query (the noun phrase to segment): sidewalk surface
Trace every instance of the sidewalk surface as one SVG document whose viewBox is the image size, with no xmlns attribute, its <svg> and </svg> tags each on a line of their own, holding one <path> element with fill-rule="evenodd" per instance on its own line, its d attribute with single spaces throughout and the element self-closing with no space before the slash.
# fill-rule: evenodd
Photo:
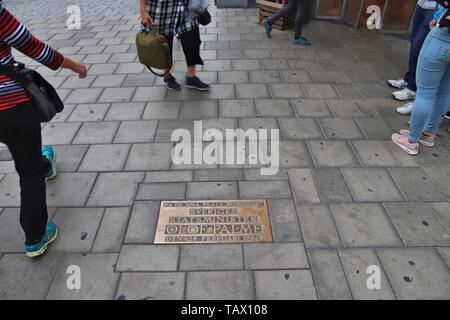
<svg viewBox="0 0 450 320">
<path fill-rule="evenodd" d="M 390 134 L 408 126 L 408 117 L 397 115 L 394 109 L 402 104 L 392 99 L 385 80 L 402 77 L 407 65 L 408 41 L 330 22 L 313 21 L 305 27 L 305 35 L 314 43 L 310 48 L 292 46 L 287 37 L 292 32 L 276 32 L 269 41 L 257 21 L 257 10 L 211 10 L 213 22 L 202 30 L 204 65 L 198 75 L 213 86 L 210 92 L 170 92 L 137 61 L 134 44 L 138 23 L 134 1 L 111 1 L 106 15 L 83 17 L 83 30 L 68 30 L 62 17 L 37 18 L 23 10 L 23 1 L 6 1 L 5 5 L 25 20 L 34 34 L 67 54 L 89 65 L 89 77 L 81 81 L 63 70 L 53 72 L 19 55 L 18 59 L 37 69 L 50 80 L 66 103 L 65 111 L 43 127 L 43 143 L 54 145 L 58 154 L 59 177 L 47 186 L 49 215 L 61 228 L 61 235 L 44 258 L 31 261 L 24 256 L 23 233 L 19 224 L 19 187 L 13 164 L 6 149 L 0 145 L 0 299 L 316 299 L 450 299 L 450 146 L 449 121 L 444 122 L 435 149 L 422 148 L 418 157 L 407 156 L 390 142 Z M 235 199 L 257 198 L 268 199 L 274 244 L 182 245 L 152 245 L 161 200 L 184 199 Z M 203 120 L 203 126 L 213 128 L 279 128 L 281 133 L 280 154 L 281 171 L 275 176 L 260 176 L 258 168 L 233 166 L 174 166 L 170 159 L 172 129 L 181 128 L 193 129 L 193 120 Z M 78 265 L 81 271 L 81 290 L 67 290 L 67 267 Z M 369 290 L 366 285 L 370 265 L 380 266 L 382 288 Z M 177 42 L 175 55 L 175 76 L 183 83 L 184 57 Z"/>
</svg>

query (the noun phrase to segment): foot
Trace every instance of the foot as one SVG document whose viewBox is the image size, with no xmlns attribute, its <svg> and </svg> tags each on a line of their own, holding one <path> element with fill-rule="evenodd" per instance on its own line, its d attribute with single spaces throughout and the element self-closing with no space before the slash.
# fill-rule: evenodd
<svg viewBox="0 0 450 320">
<path fill-rule="evenodd" d="M 396 109 L 396 112 L 403 115 L 408 115 L 412 113 L 412 109 L 413 109 L 414 102 L 410 102 Z"/>
<path fill-rule="evenodd" d="M 192 89 L 196 89 L 202 91 L 208 91 L 210 88 L 211 87 L 207 84 L 201 81 L 198 77 L 194 76 L 195 77 L 186 77 L 186 87 Z"/>
<path fill-rule="evenodd" d="M 177 83 L 176 78 L 171 74 L 164 76 L 163 81 L 163 82 L 167 87 L 168 89 L 173 91 L 177 91 L 181 90 L 181 86 Z"/>
<path fill-rule="evenodd" d="M 402 89 L 404 90 L 397 91 L 393 93 L 394 98 L 397 100 L 401 101 L 405 101 L 415 99 L 416 94 L 417 93 L 407 88 Z"/>
<path fill-rule="evenodd" d="M 41 239 L 38 243 L 31 245 L 27 245 L 26 248 L 26 256 L 32 258 L 37 257 L 45 253 L 45 252 L 50 244 L 55 241 L 58 235 L 58 229 L 56 225 L 52 222 L 48 222 L 44 236 Z"/>
<path fill-rule="evenodd" d="M 419 139 L 419 143 L 427 147 L 434 147 L 436 138 L 436 134 L 432 134 L 426 135 L 423 133 L 422 133 Z M 408 136 L 409 134 L 409 130 L 403 129 L 399 131 L 400 134 L 404 136 Z"/>
<path fill-rule="evenodd" d="M 310 46 L 311 44 L 311 42 L 309 40 L 302 36 L 298 37 L 293 37 L 291 38 L 291 42 L 295 45 L 299 45 Z"/>
<path fill-rule="evenodd" d="M 56 154 L 52 146 L 45 146 L 42 148 L 42 152 L 43 156 L 47 158 L 51 165 L 51 167 L 49 171 L 46 176 L 48 180 L 52 180 L 56 178 L 58 174 L 57 168 L 56 165 Z"/>
<path fill-rule="evenodd" d="M 402 150 L 411 155 L 418 155 L 419 143 L 413 143 L 409 142 L 408 137 L 408 136 L 403 135 L 394 133 L 391 138 L 394 143 L 402 149 Z"/>
<path fill-rule="evenodd" d="M 270 38 L 271 38 L 271 33 L 273 26 L 271 22 L 267 19 L 265 21 L 264 19 L 263 25 L 265 29 L 267 37 Z"/>
<path fill-rule="evenodd" d="M 444 115 L 444 117 L 445 119 L 450 120 L 450 111 L 448 112 Z"/>
<path fill-rule="evenodd" d="M 402 89 L 406 88 L 407 84 L 407 82 L 402 79 L 398 79 L 400 80 L 388 80 L 388 84 L 392 87 L 400 89 Z"/>
</svg>

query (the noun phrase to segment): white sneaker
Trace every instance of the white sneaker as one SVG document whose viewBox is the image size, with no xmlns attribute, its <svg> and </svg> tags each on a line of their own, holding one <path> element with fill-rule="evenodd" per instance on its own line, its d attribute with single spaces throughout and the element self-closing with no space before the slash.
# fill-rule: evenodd
<svg viewBox="0 0 450 320">
<path fill-rule="evenodd" d="M 417 93 L 407 88 L 404 89 L 399 91 L 394 92 L 393 95 L 395 99 L 401 101 L 405 101 L 415 99 L 416 94 Z"/>
<path fill-rule="evenodd" d="M 399 79 L 401 80 L 388 80 L 388 84 L 392 87 L 399 88 L 397 89 L 402 89 L 406 88 L 407 84 L 403 79 Z"/>
<path fill-rule="evenodd" d="M 396 112 L 403 115 L 408 115 L 412 113 L 412 109 L 413 109 L 414 102 L 409 102 L 400 107 L 396 109 Z"/>
</svg>

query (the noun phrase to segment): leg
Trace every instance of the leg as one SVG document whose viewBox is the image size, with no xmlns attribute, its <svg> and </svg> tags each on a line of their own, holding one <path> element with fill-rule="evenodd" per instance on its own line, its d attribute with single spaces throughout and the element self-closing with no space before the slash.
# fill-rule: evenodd
<svg viewBox="0 0 450 320">
<path fill-rule="evenodd" d="M 275 22 L 275 21 L 284 16 L 295 10 L 297 7 L 297 0 L 289 0 L 287 5 L 279 10 L 270 18 L 267 20 L 271 23 Z"/>
<path fill-rule="evenodd" d="M 295 21 L 295 37 L 297 38 L 301 36 L 302 34 L 302 28 L 306 14 L 307 7 L 306 0 L 296 0 L 297 2 L 297 13 Z"/>
<path fill-rule="evenodd" d="M 165 35 L 163 36 L 167 39 L 168 43 L 171 56 L 173 59 L 173 38 L 175 37 L 171 36 L 167 36 Z M 165 69 L 164 72 L 165 75 L 169 75 L 171 71 L 170 69 Z"/>
<path fill-rule="evenodd" d="M 186 62 L 188 67 L 187 74 L 190 78 L 195 76 L 195 65 L 203 65 L 203 61 L 200 55 L 200 49 L 201 41 L 198 27 L 180 36 L 180 39 L 183 51 L 186 58 Z"/>
</svg>

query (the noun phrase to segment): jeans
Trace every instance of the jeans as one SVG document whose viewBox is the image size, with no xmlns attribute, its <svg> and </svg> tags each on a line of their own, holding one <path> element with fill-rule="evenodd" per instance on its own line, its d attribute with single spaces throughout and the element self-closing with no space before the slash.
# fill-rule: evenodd
<svg viewBox="0 0 450 320">
<path fill-rule="evenodd" d="M 0 111 L 0 142 L 5 143 L 8 147 L 14 160 L 16 170 L 20 178 L 21 198 L 20 221 L 22 227 L 25 233 L 26 240 L 26 244 L 33 244 L 40 241 L 45 232 L 48 218 L 47 214 L 46 197 L 46 174 L 51 170 L 51 164 L 42 154 L 41 126 L 38 117 L 37 113 L 30 102 L 27 102 L 10 109 Z"/>
<path fill-rule="evenodd" d="M 419 55 L 423 44 L 430 30 L 429 28 L 429 24 L 433 18 L 434 10 L 424 9 L 417 5 L 414 15 L 413 20 L 413 27 L 410 40 L 411 45 L 410 49 L 409 62 L 409 68 L 407 72 L 404 77 L 404 81 L 408 82 L 407 88 L 415 92 L 417 91 L 416 80 L 416 72 L 418 60 Z"/>
<path fill-rule="evenodd" d="M 450 34 L 446 29 L 435 27 L 430 33 L 426 39 L 422 48 L 419 58 L 417 70 L 417 85 L 418 89 L 412 112 L 409 136 L 410 142 L 417 142 L 422 132 L 435 134 L 438 130 L 443 116 L 450 107 L 450 69 L 449 65 L 450 61 Z"/>
<path fill-rule="evenodd" d="M 297 13 L 295 21 L 295 36 L 297 37 L 301 36 L 303 23 L 306 15 L 306 0 L 289 0 L 288 4 L 284 7 L 276 12 L 272 17 L 267 20 L 272 23 L 284 16 L 297 9 Z"/>
</svg>

